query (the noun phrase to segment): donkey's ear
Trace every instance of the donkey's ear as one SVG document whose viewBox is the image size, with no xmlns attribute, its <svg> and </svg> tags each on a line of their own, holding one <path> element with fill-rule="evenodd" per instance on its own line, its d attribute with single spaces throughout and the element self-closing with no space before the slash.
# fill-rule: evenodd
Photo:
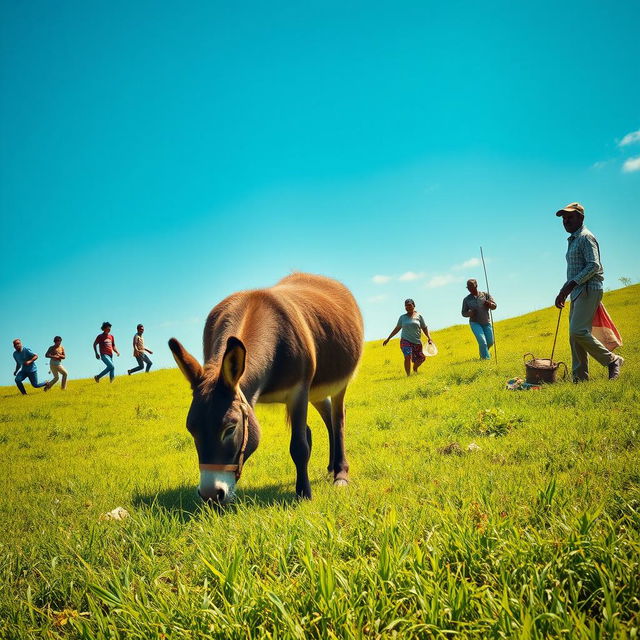
<svg viewBox="0 0 640 640">
<path fill-rule="evenodd" d="M 226 349 L 222 363 L 222 377 L 226 386 L 231 389 L 236 389 L 240 379 L 245 369 L 246 349 L 243 343 L 237 338 L 232 336 L 228 339 Z"/>
<path fill-rule="evenodd" d="M 195 389 L 202 378 L 203 370 L 201 366 L 195 358 L 190 354 L 186 350 L 178 340 L 171 338 L 168 343 L 175 360 L 182 372 L 189 382 L 192 388 Z"/>
</svg>

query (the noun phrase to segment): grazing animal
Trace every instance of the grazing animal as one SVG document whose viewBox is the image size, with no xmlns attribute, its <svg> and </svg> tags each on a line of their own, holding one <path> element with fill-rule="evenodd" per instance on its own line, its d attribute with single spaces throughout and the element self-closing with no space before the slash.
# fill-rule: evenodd
<svg viewBox="0 0 640 640">
<path fill-rule="evenodd" d="M 355 371 L 361 355 L 363 342 L 363 322 L 358 306 L 348 289 L 337 281 L 317 275 L 294 273 L 270 288 L 239 292 L 231 295 L 214 307 L 207 319 L 203 334 L 204 367 L 173 337 L 168 343 L 178 365 L 193 388 L 193 399 L 187 418 L 187 427 L 194 439 L 199 459 L 200 477 L 199 493 L 204 500 L 224 504 L 232 498 L 245 461 L 257 448 L 261 431 L 253 408 L 257 402 L 286 404 L 291 427 L 290 453 L 297 469 L 296 492 L 299 497 L 312 498 L 307 468 L 311 450 L 311 431 L 307 424 L 308 403 L 312 404 L 323 419 L 329 433 L 329 456 L 328 471 L 334 473 L 334 485 L 347 484 L 349 466 L 346 458 L 344 441 L 345 419 L 344 400 L 347 386 Z"/>
</svg>

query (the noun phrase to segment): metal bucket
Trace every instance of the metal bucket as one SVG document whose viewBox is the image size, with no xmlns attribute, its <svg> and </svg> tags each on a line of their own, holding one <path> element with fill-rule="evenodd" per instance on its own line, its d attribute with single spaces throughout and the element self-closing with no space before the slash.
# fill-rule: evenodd
<svg viewBox="0 0 640 640">
<path fill-rule="evenodd" d="M 531 353 L 527 353 L 522 357 L 525 361 L 526 377 L 526 382 L 531 384 L 552 383 L 556 382 L 558 369 L 560 365 L 564 365 L 564 371 L 563 380 L 567 379 L 567 365 L 563 362 L 555 362 L 547 358 L 537 358 Z M 527 356 L 531 356 L 531 360 L 526 360 Z"/>
</svg>

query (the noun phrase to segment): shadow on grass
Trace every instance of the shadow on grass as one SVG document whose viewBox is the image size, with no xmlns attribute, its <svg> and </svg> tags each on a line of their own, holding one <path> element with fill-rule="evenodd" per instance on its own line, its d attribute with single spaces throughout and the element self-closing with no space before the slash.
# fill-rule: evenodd
<svg viewBox="0 0 640 640">
<path fill-rule="evenodd" d="M 202 508 L 207 508 L 193 486 L 183 486 L 154 493 L 141 493 L 134 496 L 132 502 L 134 506 L 158 507 L 166 510 L 179 517 L 182 522 L 186 522 L 192 519 Z M 247 489 L 238 488 L 236 501 L 224 507 L 210 507 L 222 515 L 235 512 L 240 508 L 279 506 L 296 506 L 299 501 L 294 491 L 289 490 L 282 484 L 277 483 L 257 488 Z"/>
<path fill-rule="evenodd" d="M 285 506 L 294 506 L 298 504 L 299 500 L 294 491 L 291 490 L 289 484 L 274 483 L 273 484 L 257 488 L 247 489 L 238 488 L 238 497 L 241 503 L 258 506 L 272 506 L 276 505 Z"/>
<path fill-rule="evenodd" d="M 181 521 L 185 522 L 191 519 L 202 508 L 203 504 L 194 486 L 182 486 L 177 488 L 168 489 L 155 493 L 139 493 L 133 496 L 132 500 L 132 504 L 137 507 L 145 506 L 148 507 L 157 507 L 169 511 L 178 516 Z"/>
</svg>

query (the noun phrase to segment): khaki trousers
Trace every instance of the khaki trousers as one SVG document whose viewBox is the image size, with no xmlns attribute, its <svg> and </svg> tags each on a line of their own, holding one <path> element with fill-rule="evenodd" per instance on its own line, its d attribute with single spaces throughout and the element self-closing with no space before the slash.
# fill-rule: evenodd
<svg viewBox="0 0 640 640">
<path fill-rule="evenodd" d="M 49 388 L 50 387 L 56 384 L 59 378 L 60 373 L 62 377 L 61 386 L 62 389 L 66 389 L 67 377 L 67 372 L 63 366 L 61 365 L 50 364 L 50 369 L 53 377 L 49 384 Z"/>
<path fill-rule="evenodd" d="M 570 305 L 569 338 L 572 355 L 572 369 L 574 381 L 585 381 L 589 379 L 588 366 L 588 354 L 603 366 L 607 366 L 618 357 L 603 346 L 592 334 L 592 320 L 603 295 L 603 291 L 593 290 L 589 291 L 585 289 Z"/>
</svg>

